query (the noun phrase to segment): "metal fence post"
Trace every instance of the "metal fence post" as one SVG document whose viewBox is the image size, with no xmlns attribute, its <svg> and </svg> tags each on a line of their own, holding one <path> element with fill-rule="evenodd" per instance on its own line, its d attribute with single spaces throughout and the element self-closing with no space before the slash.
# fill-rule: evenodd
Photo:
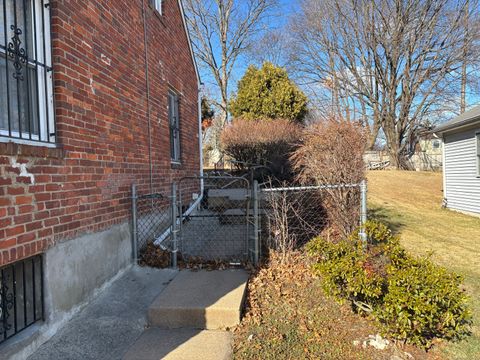
<svg viewBox="0 0 480 360">
<path fill-rule="evenodd" d="M 136 185 L 132 183 L 132 251 L 133 261 L 136 263 L 138 259 L 137 236 L 137 192 Z"/>
<path fill-rule="evenodd" d="M 360 183 L 361 199 L 361 203 L 360 222 L 361 228 L 360 226 L 360 231 L 359 235 L 361 239 L 364 243 L 364 247 L 365 245 L 366 247 L 367 237 L 365 226 L 367 221 L 367 185 L 366 180 L 362 180 L 361 185 Z"/>
<path fill-rule="evenodd" d="M 259 231 L 260 233 L 259 224 L 259 188 L 258 181 L 254 179 L 253 184 L 253 207 L 254 229 L 254 266 L 258 265 L 259 261 L 259 251 L 260 247 L 259 240 Z"/>
<path fill-rule="evenodd" d="M 172 184 L 171 206 L 172 214 L 172 226 L 171 224 L 172 230 L 171 229 L 172 236 L 172 268 L 177 269 L 177 261 L 178 245 L 177 232 L 178 234 L 177 223 L 177 185 L 174 181 Z"/>
</svg>

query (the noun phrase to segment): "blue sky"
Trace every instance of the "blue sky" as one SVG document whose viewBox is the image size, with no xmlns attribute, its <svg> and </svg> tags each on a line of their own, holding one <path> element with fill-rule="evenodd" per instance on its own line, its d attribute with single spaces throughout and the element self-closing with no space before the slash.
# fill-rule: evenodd
<svg viewBox="0 0 480 360">
<path fill-rule="evenodd" d="M 275 14 L 268 19 L 268 23 L 264 24 L 268 28 L 281 28 L 286 26 L 289 21 L 289 17 L 297 11 L 301 1 L 299 0 L 278 0 L 278 8 L 275 10 Z M 246 69 L 251 64 L 251 60 L 248 56 L 244 56 L 239 58 L 236 64 L 230 82 L 229 91 L 232 95 L 236 90 L 238 81 L 243 75 Z M 218 91 L 216 86 L 212 84 L 212 76 L 209 70 L 205 69 L 201 69 L 202 80 L 204 83 L 208 96 L 216 98 Z M 479 97 L 477 96 L 476 89 L 469 89 L 471 93 L 468 95 L 467 102 L 470 107 L 475 104 L 479 103 Z"/>
<path fill-rule="evenodd" d="M 278 0 L 278 7 L 275 11 L 274 15 L 270 17 L 268 23 L 264 25 L 270 28 L 280 28 L 284 26 L 288 23 L 289 15 L 291 15 L 299 5 L 299 1 L 295 0 Z M 252 63 L 248 56 L 243 56 L 237 61 L 229 88 L 230 92 L 234 92 L 236 89 L 238 80 L 242 77 L 247 67 Z M 211 96 L 215 96 L 215 87 L 211 85 L 212 83 L 212 77 L 210 71 L 206 69 L 203 69 L 200 65 L 200 69 L 202 80 Z"/>
</svg>

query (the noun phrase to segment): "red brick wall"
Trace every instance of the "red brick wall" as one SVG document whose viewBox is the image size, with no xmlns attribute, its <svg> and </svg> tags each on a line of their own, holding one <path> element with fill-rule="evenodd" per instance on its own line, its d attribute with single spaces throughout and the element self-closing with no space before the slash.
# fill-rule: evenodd
<svg viewBox="0 0 480 360">
<path fill-rule="evenodd" d="M 74 238 L 85 233 L 100 231 L 130 219 L 130 187 L 133 182 L 138 183 L 140 192 L 149 192 L 150 186 L 149 138 L 147 111 L 147 94 L 144 31 L 142 0 L 126 1 L 98 0 L 52 0 L 52 35 L 56 123 L 58 148 L 52 149 L 36 146 L 0 143 L 0 265 L 41 252 L 60 241 Z M 150 7 L 148 0 L 144 0 L 148 42 L 148 57 L 150 88 L 150 133 L 153 175 L 153 190 L 167 192 L 173 179 L 199 173 L 198 119 L 198 84 L 177 0 L 165 0 L 163 17 Z M 167 115 L 167 89 L 175 89 L 180 95 L 182 166 L 173 169 L 170 160 L 169 130 Z"/>
</svg>

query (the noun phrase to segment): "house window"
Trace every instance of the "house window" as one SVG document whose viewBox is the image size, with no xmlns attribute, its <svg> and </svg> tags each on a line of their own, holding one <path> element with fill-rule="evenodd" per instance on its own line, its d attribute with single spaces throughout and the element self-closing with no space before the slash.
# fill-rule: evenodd
<svg viewBox="0 0 480 360">
<path fill-rule="evenodd" d="M 15 262 L 0 269 L 0 327 L 2 330 L 0 333 L 0 344 L 38 321 L 43 320 L 43 270 L 42 257 L 39 255 L 34 257 Z"/>
<path fill-rule="evenodd" d="M 151 5 L 157 10 L 159 14 L 163 14 L 162 13 L 163 0 L 150 0 Z"/>
<path fill-rule="evenodd" d="M 44 142 L 50 143 L 55 141 L 55 129 L 53 109 L 52 65 L 50 41 L 50 7 L 47 0 L 4 0 L 0 10 L 0 138 L 5 140 Z"/>
<path fill-rule="evenodd" d="M 440 147 L 440 141 L 438 140 L 434 140 L 433 143 L 433 149 L 439 149 Z"/>
<path fill-rule="evenodd" d="M 168 95 L 168 112 L 170 131 L 170 144 L 171 158 L 172 162 L 179 163 L 181 159 L 180 136 L 180 131 L 179 108 L 179 98 L 177 94 L 171 91 L 170 91 Z"/>
<path fill-rule="evenodd" d="M 480 132 L 478 133 L 476 133 L 476 154 L 477 172 L 477 176 L 480 177 Z"/>
</svg>

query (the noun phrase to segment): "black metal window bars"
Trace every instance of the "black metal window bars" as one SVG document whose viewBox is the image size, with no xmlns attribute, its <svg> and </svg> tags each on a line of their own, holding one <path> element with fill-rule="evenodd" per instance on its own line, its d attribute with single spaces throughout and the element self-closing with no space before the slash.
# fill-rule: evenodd
<svg viewBox="0 0 480 360">
<path fill-rule="evenodd" d="M 37 322 L 44 319 L 44 309 L 43 268 L 42 257 L 39 255 L 10 264 L 0 269 L 0 344 Z"/>
<path fill-rule="evenodd" d="M 0 139 L 14 140 L 21 142 L 32 142 L 55 143 L 55 130 L 53 101 L 52 64 L 50 37 L 50 5 L 48 1 L 42 0 L 2 0 L 0 4 L 0 111 Z"/>
</svg>

